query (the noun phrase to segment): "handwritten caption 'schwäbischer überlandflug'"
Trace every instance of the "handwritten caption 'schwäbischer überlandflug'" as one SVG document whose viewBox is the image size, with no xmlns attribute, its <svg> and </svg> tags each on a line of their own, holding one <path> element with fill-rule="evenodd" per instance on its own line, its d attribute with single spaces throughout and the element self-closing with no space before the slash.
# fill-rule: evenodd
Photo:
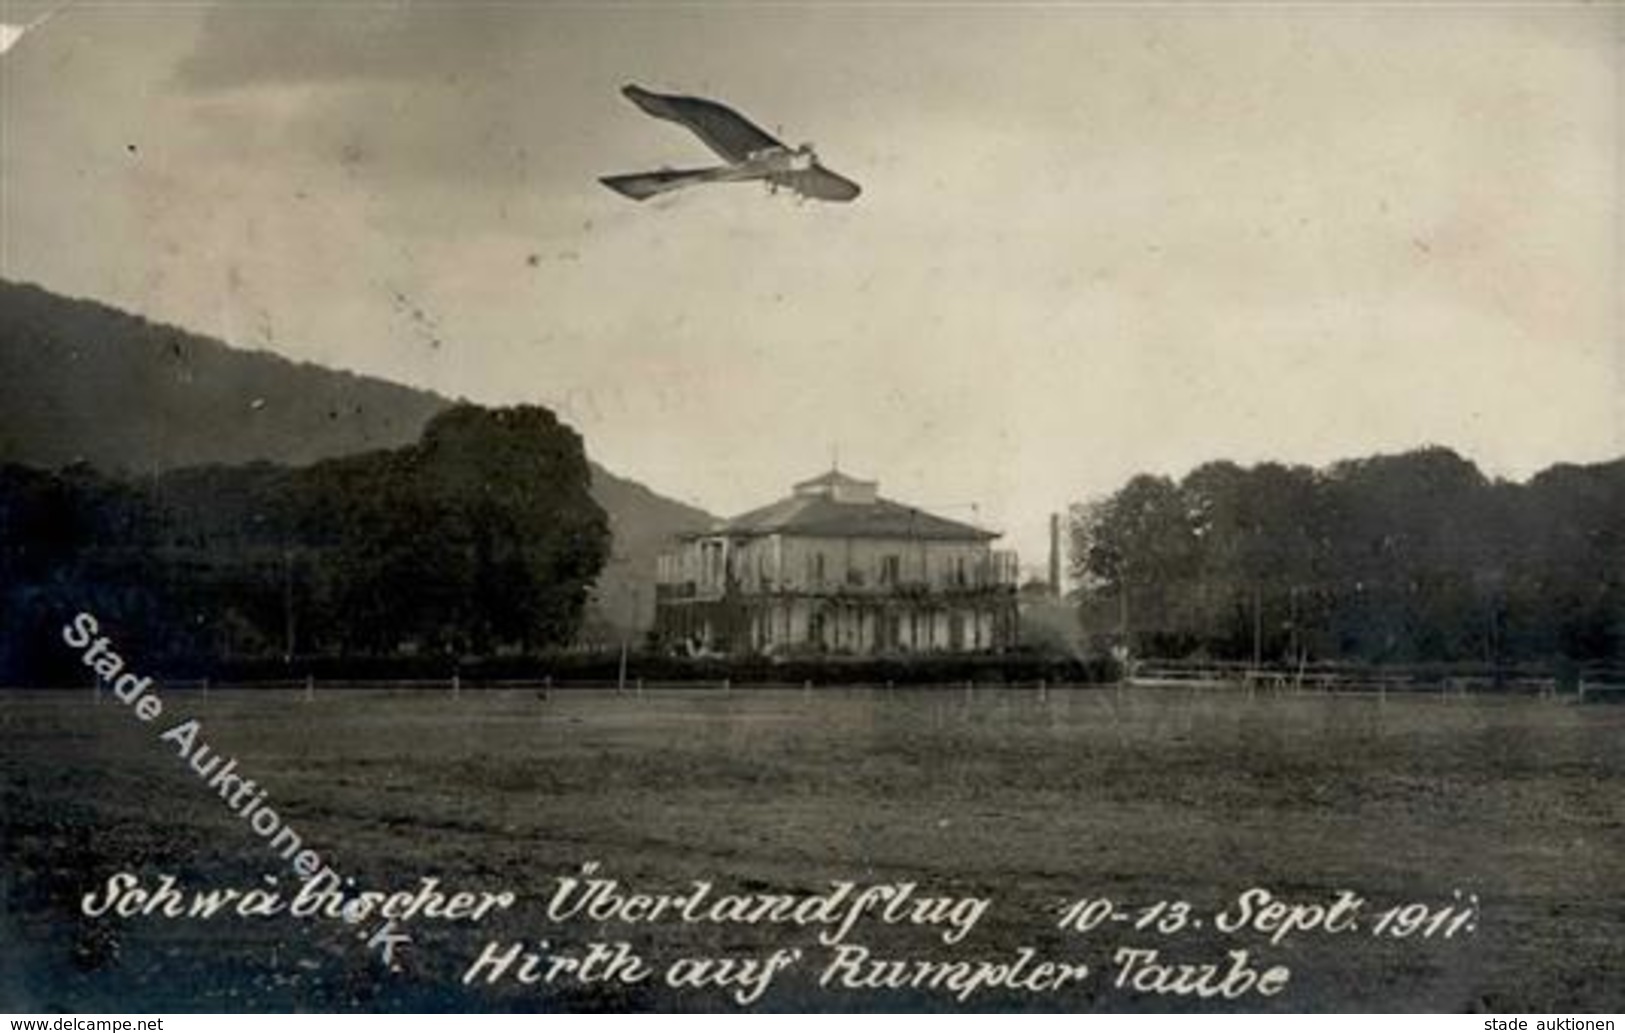
<svg viewBox="0 0 1625 1033">
<path fill-rule="evenodd" d="M 1290 993 L 1292 950 L 1306 939 L 1439 942 L 1469 938 L 1478 931 L 1477 897 L 1456 893 L 1443 900 L 1377 904 L 1352 890 L 1339 890 L 1319 899 L 1290 898 L 1256 885 L 1209 909 L 1178 898 L 1133 904 L 1102 897 L 1077 897 L 1050 909 L 1051 919 L 1038 931 L 1050 946 L 979 947 L 977 927 L 1001 905 L 993 897 L 938 892 L 913 881 L 871 882 L 832 880 L 816 892 L 730 892 L 710 880 L 695 880 L 673 889 L 633 889 L 589 861 L 573 874 L 557 876 L 539 907 L 538 936 L 531 939 L 487 939 L 452 971 L 441 973 L 468 988 L 512 986 L 578 991 L 592 987 L 664 986 L 675 991 L 712 991 L 746 1008 L 757 1003 L 781 980 L 797 980 L 823 991 L 868 993 L 905 991 L 939 994 L 960 1004 L 993 992 L 1049 998 L 1061 1007 L 1067 994 L 1088 987 L 1094 1000 L 1103 994 L 1252 1003 Z M 272 887 L 187 889 L 171 874 L 144 881 L 133 872 L 118 872 L 82 898 L 82 913 L 92 918 L 204 921 L 322 918 L 322 899 L 307 886 L 285 896 Z M 352 889 L 347 898 L 361 919 L 476 926 L 525 902 L 513 890 L 455 890 L 439 877 L 424 877 L 415 886 L 390 890 Z M 754 951 L 683 951 L 661 957 L 634 944 L 656 926 L 763 931 L 774 946 Z M 906 951 L 882 951 L 866 941 L 912 938 Z M 1202 946 L 1195 955 L 1181 940 Z"/>
</svg>

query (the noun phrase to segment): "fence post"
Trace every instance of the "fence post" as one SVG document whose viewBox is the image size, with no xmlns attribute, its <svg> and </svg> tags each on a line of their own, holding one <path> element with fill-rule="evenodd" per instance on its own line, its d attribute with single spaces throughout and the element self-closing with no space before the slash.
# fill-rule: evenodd
<svg viewBox="0 0 1625 1033">
<path fill-rule="evenodd" d="M 307 673 L 305 685 L 305 701 L 308 703 L 313 701 L 314 683 L 314 677 L 312 673 Z"/>
</svg>

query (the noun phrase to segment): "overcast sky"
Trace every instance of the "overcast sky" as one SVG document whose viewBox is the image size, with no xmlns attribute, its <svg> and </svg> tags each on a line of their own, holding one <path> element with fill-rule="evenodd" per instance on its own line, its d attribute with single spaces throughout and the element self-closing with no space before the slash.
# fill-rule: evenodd
<svg viewBox="0 0 1625 1033">
<path fill-rule="evenodd" d="M 880 480 L 886 494 L 1004 529 L 1038 563 L 1047 512 L 1148 470 L 1178 475 L 1208 458 L 1308 462 L 1443 443 L 1502 476 L 1625 454 L 1621 61 L 1625 6 L 625 6 L 81 3 L 69 9 L 0 58 L 0 272 L 285 355 L 374 374 L 485 403 L 540 402 L 560 410 L 609 468 L 725 515 L 766 502 L 830 464 Z M 639 206 L 598 186 L 599 174 L 709 163 L 710 153 L 679 127 L 646 118 L 618 94 L 624 82 L 721 98 L 865 187 L 854 205 L 800 204 L 752 186 L 709 187 Z M 50 5 L 0 2 L 0 21 L 21 23 Z"/>
</svg>

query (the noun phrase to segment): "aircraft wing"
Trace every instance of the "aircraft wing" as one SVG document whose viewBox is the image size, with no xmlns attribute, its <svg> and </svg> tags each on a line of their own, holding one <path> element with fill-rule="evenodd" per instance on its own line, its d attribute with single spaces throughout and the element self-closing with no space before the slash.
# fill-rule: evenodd
<svg viewBox="0 0 1625 1033">
<path fill-rule="evenodd" d="M 806 170 L 775 174 L 769 178 L 775 185 L 793 190 L 804 196 L 828 202 L 850 202 L 862 192 L 858 184 L 829 170 L 820 164 L 816 163 Z"/>
<path fill-rule="evenodd" d="M 680 124 L 691 130 L 720 157 L 732 164 L 743 162 L 754 152 L 768 148 L 783 147 L 781 142 L 735 111 L 717 102 L 689 96 L 657 94 L 629 84 L 621 92 L 648 115 Z"/>
</svg>

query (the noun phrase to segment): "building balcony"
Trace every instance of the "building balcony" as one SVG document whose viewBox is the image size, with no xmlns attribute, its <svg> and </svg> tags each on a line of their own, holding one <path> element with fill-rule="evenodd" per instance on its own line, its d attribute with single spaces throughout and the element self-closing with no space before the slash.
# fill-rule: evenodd
<svg viewBox="0 0 1625 1033">
<path fill-rule="evenodd" d="M 691 581 L 657 583 L 655 587 L 655 595 L 657 602 L 673 602 L 722 599 L 732 592 L 737 594 L 738 586 L 709 585 Z"/>
<path fill-rule="evenodd" d="M 891 584 L 855 584 L 839 581 L 796 583 L 779 583 L 768 580 L 733 583 L 726 587 L 698 585 L 692 582 L 657 586 L 657 599 L 672 602 L 691 600 L 717 600 L 725 598 L 818 598 L 863 601 L 947 599 L 992 595 L 1013 595 L 1016 590 L 1015 582 L 986 579 L 967 579 L 962 582 L 948 580 L 932 582 L 908 581 Z"/>
<path fill-rule="evenodd" d="M 931 578 L 888 578 L 885 571 L 862 570 L 834 571 L 824 578 L 755 576 L 744 577 L 730 576 L 723 581 L 661 578 L 655 589 L 659 600 L 717 600 L 729 597 L 790 596 L 857 599 L 864 600 L 941 598 L 993 594 L 1013 593 L 1019 584 L 1019 568 L 1014 551 L 993 551 L 981 561 L 962 569 L 936 570 Z"/>
</svg>

